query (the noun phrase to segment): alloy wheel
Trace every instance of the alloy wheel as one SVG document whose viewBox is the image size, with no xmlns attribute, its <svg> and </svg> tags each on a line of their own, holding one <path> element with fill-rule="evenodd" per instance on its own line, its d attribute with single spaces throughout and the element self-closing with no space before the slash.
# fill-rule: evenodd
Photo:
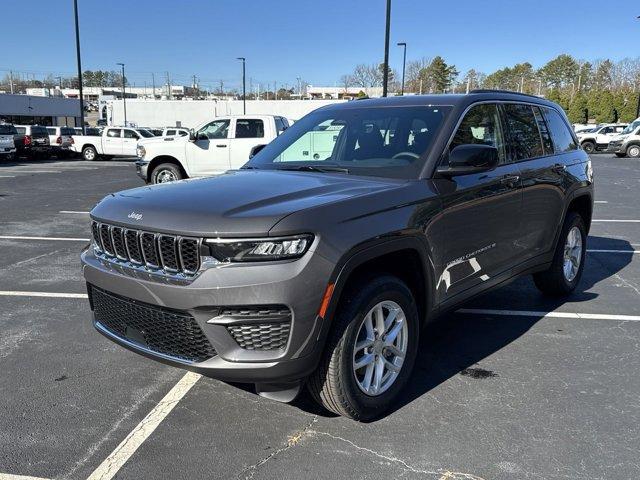
<svg viewBox="0 0 640 480">
<path fill-rule="evenodd" d="M 165 183 L 172 182 L 177 180 L 177 178 L 174 172 L 170 170 L 166 169 L 168 170 L 161 170 L 156 176 L 156 183 Z"/>
<path fill-rule="evenodd" d="M 576 225 L 568 232 L 564 249 L 564 255 L 563 272 L 566 280 L 569 282 L 573 281 L 577 275 L 579 270 L 582 257 L 582 236 L 580 230 Z"/>
</svg>

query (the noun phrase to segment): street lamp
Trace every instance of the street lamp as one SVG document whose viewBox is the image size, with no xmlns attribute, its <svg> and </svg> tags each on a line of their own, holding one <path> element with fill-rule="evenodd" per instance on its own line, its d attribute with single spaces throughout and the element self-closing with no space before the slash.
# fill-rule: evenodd
<svg viewBox="0 0 640 480">
<path fill-rule="evenodd" d="M 406 56 L 406 49 L 407 45 L 406 42 L 401 42 L 397 43 L 397 46 L 402 46 L 403 48 L 403 62 L 402 73 L 401 90 L 401 94 L 403 97 L 404 93 L 405 74 Z"/>
<path fill-rule="evenodd" d="M 243 100 L 243 114 L 246 114 L 246 69 L 245 71 L 246 58 L 244 57 L 237 57 L 237 61 L 238 60 L 242 61 L 242 68 Z"/>
<path fill-rule="evenodd" d="M 77 0 L 74 0 L 75 33 L 76 39 L 77 68 L 78 70 L 79 94 L 79 101 L 81 128 L 84 135 L 85 132 L 84 112 L 83 97 L 83 90 L 82 69 L 81 64 L 80 43 L 79 30 L 78 13 Z"/>
<path fill-rule="evenodd" d="M 127 120 L 126 101 L 125 80 L 125 68 L 124 70 L 125 64 L 123 63 L 117 63 L 117 65 L 120 65 L 122 69 L 122 90 L 123 98 L 124 120 L 124 126 L 127 126 Z"/>
<path fill-rule="evenodd" d="M 385 41 L 384 55 L 383 70 L 383 91 L 382 96 L 385 97 L 387 96 L 388 86 L 388 76 L 389 64 L 388 60 L 389 56 L 389 44 L 390 28 L 391 6 L 391 0 L 387 0 L 386 5 L 386 18 Z"/>
</svg>

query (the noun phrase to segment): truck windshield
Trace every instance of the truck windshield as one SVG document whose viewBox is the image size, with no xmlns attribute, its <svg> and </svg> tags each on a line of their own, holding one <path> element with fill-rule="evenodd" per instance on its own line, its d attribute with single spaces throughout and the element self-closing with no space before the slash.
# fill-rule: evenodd
<svg viewBox="0 0 640 480">
<path fill-rule="evenodd" d="M 636 128 L 640 126 L 640 117 L 629 124 L 621 133 L 623 135 L 629 134 L 633 132 Z"/>
<path fill-rule="evenodd" d="M 255 169 L 281 169 L 307 171 L 329 171 L 394 178 L 417 178 L 424 164 L 424 156 L 452 107 L 444 105 L 431 106 L 370 107 L 350 107 L 342 109 L 315 111 L 296 122 L 249 161 L 244 167 Z"/>
<path fill-rule="evenodd" d="M 142 129 L 141 130 L 137 130 L 143 138 L 151 138 L 155 136 L 150 132 L 146 130 Z"/>
</svg>

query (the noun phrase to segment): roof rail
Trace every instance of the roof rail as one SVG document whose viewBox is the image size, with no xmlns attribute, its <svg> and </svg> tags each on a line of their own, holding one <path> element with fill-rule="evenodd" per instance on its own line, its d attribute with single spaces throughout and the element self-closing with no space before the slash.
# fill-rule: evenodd
<svg viewBox="0 0 640 480">
<path fill-rule="evenodd" d="M 498 89 L 475 89 L 468 92 L 471 93 L 498 93 L 518 95 L 523 96 L 537 98 L 539 99 L 544 97 L 542 97 L 535 95 L 523 93 L 515 91 L 506 90 Z"/>
</svg>

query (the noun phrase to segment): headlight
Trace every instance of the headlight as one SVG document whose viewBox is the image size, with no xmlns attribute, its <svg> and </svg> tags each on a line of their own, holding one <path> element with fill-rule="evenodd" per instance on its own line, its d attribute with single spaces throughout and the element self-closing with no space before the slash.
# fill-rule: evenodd
<svg viewBox="0 0 640 480">
<path fill-rule="evenodd" d="M 145 154 L 146 156 L 146 151 L 143 145 L 137 145 L 136 149 L 136 153 L 138 158 L 144 158 Z"/>
<path fill-rule="evenodd" d="M 313 240 L 313 235 L 306 234 L 296 236 L 275 238 L 253 239 L 248 240 L 240 239 L 207 239 L 206 242 L 210 249 L 212 256 L 221 262 L 248 262 L 281 260 L 299 258 L 308 250 Z"/>
</svg>

